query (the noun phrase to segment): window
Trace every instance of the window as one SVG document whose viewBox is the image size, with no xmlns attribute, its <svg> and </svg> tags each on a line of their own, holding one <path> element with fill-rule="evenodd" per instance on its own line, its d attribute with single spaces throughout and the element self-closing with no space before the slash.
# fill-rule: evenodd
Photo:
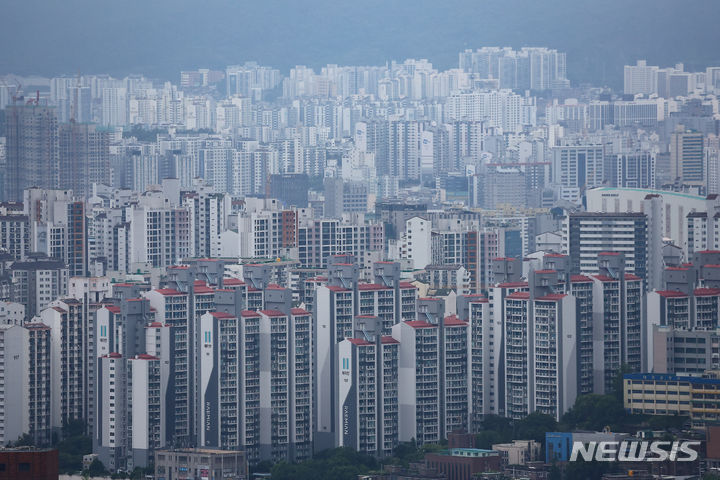
<svg viewBox="0 0 720 480">
<path fill-rule="evenodd" d="M 21 472 L 29 472 L 30 470 L 30 463 L 24 462 L 23 463 L 19 463 L 18 467 L 18 471 Z"/>
</svg>

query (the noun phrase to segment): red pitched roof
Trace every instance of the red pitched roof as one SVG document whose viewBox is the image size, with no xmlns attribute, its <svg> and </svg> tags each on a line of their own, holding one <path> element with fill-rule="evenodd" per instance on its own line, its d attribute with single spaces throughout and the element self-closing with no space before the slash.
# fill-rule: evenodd
<svg viewBox="0 0 720 480">
<path fill-rule="evenodd" d="M 278 317 L 285 316 L 285 315 L 282 311 L 269 309 L 270 310 L 262 310 L 259 312 L 269 317 Z"/>
<path fill-rule="evenodd" d="M 561 293 L 551 293 L 553 294 L 549 294 L 542 297 L 539 297 L 535 300 L 546 301 L 558 301 L 562 299 L 568 295 Z"/>
<path fill-rule="evenodd" d="M 682 297 L 686 298 L 689 296 L 683 292 L 677 291 L 665 290 L 661 290 L 656 292 L 659 295 L 666 298 L 677 298 Z"/>
<path fill-rule="evenodd" d="M 606 275 L 593 275 L 593 279 L 594 278 L 602 282 L 617 282 L 618 280 L 613 278 Z"/>
<path fill-rule="evenodd" d="M 244 317 L 260 317 L 260 313 L 259 315 L 257 312 L 249 310 L 244 310 L 241 312 L 241 316 Z"/>
<path fill-rule="evenodd" d="M 291 310 L 291 314 L 297 316 L 308 315 L 311 313 L 306 310 L 301 308 L 292 308 Z"/>
<path fill-rule="evenodd" d="M 158 290 L 154 290 L 162 295 L 167 296 L 184 295 L 184 294 L 174 289 L 156 289 Z"/>
<path fill-rule="evenodd" d="M 219 319 L 234 318 L 235 318 L 235 316 L 225 312 L 209 312 L 212 316 Z"/>
<path fill-rule="evenodd" d="M 414 321 L 406 321 L 405 323 L 411 327 L 416 328 L 434 328 L 438 325 L 434 325 L 422 320 L 416 320 Z"/>
<path fill-rule="evenodd" d="M 522 281 L 518 281 L 514 282 L 507 282 L 499 284 L 498 285 L 499 288 L 509 288 L 526 287 L 528 286 L 528 282 Z"/>
<path fill-rule="evenodd" d="M 51 328 L 50 326 L 40 323 L 29 323 L 24 325 L 25 328 L 29 330 L 50 330 Z"/>
<path fill-rule="evenodd" d="M 446 326 L 466 326 L 469 324 L 468 323 L 460 319 L 455 315 L 451 315 L 445 318 L 444 317 L 443 324 Z"/>
<path fill-rule="evenodd" d="M 367 284 L 358 284 L 358 289 L 362 291 L 377 290 L 383 290 L 388 289 L 390 288 L 379 284 L 369 283 L 365 283 Z"/>
<path fill-rule="evenodd" d="M 694 295 L 697 296 L 720 296 L 720 288 L 699 288 L 694 290 Z"/>
<path fill-rule="evenodd" d="M 488 299 L 480 295 L 477 295 L 476 298 L 472 298 L 470 301 L 470 303 L 488 303 L 489 301 Z"/>
<path fill-rule="evenodd" d="M 570 278 L 571 283 L 585 283 L 592 282 L 591 278 L 585 275 L 571 275 L 571 280 Z"/>
<path fill-rule="evenodd" d="M 383 336 L 381 339 L 381 343 L 384 344 L 399 344 L 400 342 L 394 338 L 390 336 Z"/>
<path fill-rule="evenodd" d="M 158 357 L 153 356 L 145 353 L 141 353 L 136 356 L 136 359 L 145 360 L 158 360 Z"/>
<path fill-rule="evenodd" d="M 334 292 L 348 292 L 351 290 L 342 287 L 336 286 L 327 286 L 328 289 Z"/>
</svg>

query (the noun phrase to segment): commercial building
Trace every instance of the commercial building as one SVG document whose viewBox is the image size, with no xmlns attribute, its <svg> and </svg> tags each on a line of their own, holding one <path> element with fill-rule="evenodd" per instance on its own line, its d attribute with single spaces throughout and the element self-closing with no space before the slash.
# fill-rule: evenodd
<svg viewBox="0 0 720 480">
<path fill-rule="evenodd" d="M 624 399 L 624 407 L 630 414 L 688 416 L 695 427 L 700 427 L 717 422 L 720 412 L 718 405 L 720 398 L 720 381 L 716 373 L 710 372 L 702 377 L 682 376 L 671 374 L 659 374 L 645 373 L 627 374 L 623 375 Z"/>
<path fill-rule="evenodd" d="M 477 477 L 477 474 L 484 472 L 499 472 L 502 464 L 501 458 L 499 453 L 493 450 L 474 449 L 464 448 L 455 448 L 447 451 L 435 453 L 429 453 L 425 455 L 425 462 L 427 466 L 445 475 L 448 480 L 470 480 Z"/>
<path fill-rule="evenodd" d="M 179 480 L 189 478 L 196 478 L 209 480 L 219 478 L 229 478 L 239 480 L 248 480 L 249 474 L 248 461 L 243 451 L 231 451 L 215 449 L 193 448 L 161 450 L 155 452 L 155 480 Z"/>
<path fill-rule="evenodd" d="M 498 444 L 491 445 L 492 450 L 498 452 L 502 459 L 503 466 L 514 465 L 525 465 L 539 459 L 541 450 L 541 445 L 537 442 L 533 440 L 513 440 L 512 443 Z"/>
<path fill-rule="evenodd" d="M 599 432 L 580 431 L 578 432 L 545 432 L 545 463 L 548 464 L 555 462 L 567 462 L 570 460 L 574 442 L 580 442 L 584 443 L 595 442 L 621 442 L 626 439 L 629 435 L 625 433 Z"/>
<path fill-rule="evenodd" d="M 59 478 L 58 471 L 59 466 L 58 451 L 54 449 L 48 449 L 29 447 L 19 447 L 15 448 L 6 448 L 0 449 L 0 480 L 55 480 Z"/>
</svg>

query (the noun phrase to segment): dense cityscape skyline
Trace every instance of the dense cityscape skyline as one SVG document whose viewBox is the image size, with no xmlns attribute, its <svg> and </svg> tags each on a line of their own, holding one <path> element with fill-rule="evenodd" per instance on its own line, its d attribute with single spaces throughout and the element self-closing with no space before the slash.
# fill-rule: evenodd
<svg viewBox="0 0 720 480">
<path fill-rule="evenodd" d="M 345 3 L 316 0 L 311 3 L 211 1 L 198 8 L 192 0 L 177 2 L 126 2 L 108 5 L 82 0 L 74 0 L 57 5 L 35 0 L 9 3 L 4 10 L 7 26 L 0 33 L 1 42 L 14 46 L 0 59 L 0 72 L 50 75 L 106 72 L 116 75 L 145 74 L 166 80 L 174 79 L 177 71 L 201 67 L 216 68 L 253 59 L 285 71 L 299 63 L 317 68 L 328 63 L 375 65 L 404 58 L 427 58 L 444 69 L 454 65 L 456 51 L 483 45 L 509 45 L 515 47 L 541 45 L 565 51 L 576 60 L 568 72 L 572 81 L 618 87 L 622 65 L 644 57 L 654 64 L 674 64 L 682 61 L 699 70 L 720 60 L 712 47 L 720 41 L 712 20 L 720 14 L 720 5 L 700 0 L 678 2 L 671 0 L 626 2 L 615 0 L 601 2 L 560 0 L 549 7 L 540 2 L 458 0 L 440 5 L 430 1 L 415 3 L 369 1 Z M 29 18 L 42 25 L 48 38 L 59 38 L 63 42 L 45 42 L 43 36 L 34 36 L 31 29 L 23 28 Z M 268 35 L 265 25 L 274 25 L 273 35 Z M 30 58 L 42 58 L 40 69 Z"/>
<path fill-rule="evenodd" d="M 662 1 L 561 2 L 553 7 L 524 1 L 368 2 L 263 3 L 123 2 L 100 6 L 81 0 L 56 5 L 34 0 L 9 6 L 0 42 L 12 40 L 0 62 L 0 478 L 54 480 L 61 473 L 167 480 L 272 479 L 405 480 L 716 480 L 720 475 L 720 62 L 719 3 Z M 657 441 L 666 442 L 655 462 L 626 455 L 628 445 L 645 445 L 658 455 Z M 42 35 L 33 35 L 20 20 L 32 17 Z M 619 445 L 607 465 L 608 444 Z"/>
</svg>

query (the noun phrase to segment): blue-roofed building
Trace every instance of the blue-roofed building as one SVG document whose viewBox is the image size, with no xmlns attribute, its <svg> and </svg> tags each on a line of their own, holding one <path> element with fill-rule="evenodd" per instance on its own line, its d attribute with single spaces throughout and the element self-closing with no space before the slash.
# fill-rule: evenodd
<svg viewBox="0 0 720 480">
<path fill-rule="evenodd" d="M 579 442 L 586 444 L 593 442 L 621 442 L 630 436 L 626 433 L 617 433 L 606 431 L 601 432 L 581 431 L 575 432 L 547 432 L 545 449 L 546 455 L 546 463 L 560 463 L 569 461 L 574 443 Z"/>
<path fill-rule="evenodd" d="M 572 447 L 572 433 L 568 432 L 546 432 L 545 439 L 545 449 L 546 463 L 559 462 L 564 462 L 568 461 Z"/>
</svg>

